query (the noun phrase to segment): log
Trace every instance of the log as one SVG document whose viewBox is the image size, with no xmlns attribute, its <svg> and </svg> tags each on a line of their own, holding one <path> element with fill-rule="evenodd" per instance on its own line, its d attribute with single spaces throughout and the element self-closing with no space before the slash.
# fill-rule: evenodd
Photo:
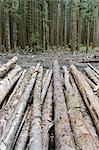
<svg viewBox="0 0 99 150">
<path fill-rule="evenodd" d="M 25 150 L 27 142 L 29 138 L 30 122 L 31 122 L 31 108 L 29 108 L 28 113 L 25 119 L 25 121 L 20 134 L 16 143 L 14 150 Z"/>
<path fill-rule="evenodd" d="M 50 85 L 48 89 L 47 95 L 46 96 L 45 101 L 43 105 L 42 112 L 42 128 L 43 132 L 42 130 L 43 136 L 43 148 L 41 149 L 46 150 L 48 150 L 49 142 L 49 131 L 52 126 L 53 126 L 52 115 L 52 95 L 53 91 L 52 87 L 52 83 L 50 83 Z"/>
<path fill-rule="evenodd" d="M 85 71 L 89 78 L 97 85 L 99 85 L 99 81 L 95 76 L 92 71 L 88 66 L 86 69 L 85 67 Z"/>
<path fill-rule="evenodd" d="M 16 62 L 18 58 L 16 56 L 14 57 L 7 62 L 7 63 L 2 65 L 0 68 L 0 78 L 4 77 L 10 69 L 12 69 Z"/>
<path fill-rule="evenodd" d="M 92 136 L 98 141 L 98 135 L 97 135 L 95 127 L 92 121 L 92 118 L 91 118 L 87 108 L 84 102 L 80 93 L 74 80 L 72 75 L 70 73 L 70 81 L 72 85 L 74 91 L 77 95 L 79 99 L 79 102 L 81 106 L 80 109 L 83 115 L 85 124 L 87 125 L 87 128 Z"/>
<path fill-rule="evenodd" d="M 43 73 L 43 69 L 41 66 L 40 71 L 38 75 L 36 83 L 34 88 L 33 97 L 33 117 L 32 124 L 31 133 L 30 142 L 29 149 L 32 150 L 42 150 L 42 134 L 41 119 L 41 109 L 42 103 L 41 98 L 42 82 Z"/>
<path fill-rule="evenodd" d="M 99 70 L 98 70 L 93 66 L 89 63 L 88 62 L 88 66 L 92 69 L 99 75 Z"/>
<path fill-rule="evenodd" d="M 47 93 L 51 80 L 52 76 L 52 69 L 50 69 L 50 70 L 45 83 L 42 89 L 41 97 L 42 103 L 42 105 L 45 99 L 45 97 Z"/>
<path fill-rule="evenodd" d="M 99 101 L 98 97 L 96 97 L 92 90 L 90 86 L 80 72 L 81 71 L 78 71 L 74 65 L 71 65 L 70 67 L 72 75 L 74 76 L 76 83 L 82 96 L 84 101 L 87 106 L 92 117 L 96 127 L 98 134 L 99 132 Z"/>
<path fill-rule="evenodd" d="M 50 71 L 50 69 L 47 69 L 43 79 L 42 87 L 43 87 L 47 79 L 48 75 Z"/>
<path fill-rule="evenodd" d="M 20 73 L 21 67 L 16 65 L 14 69 L 10 71 L 6 77 L 0 81 L 0 105 L 2 103 L 4 99 L 11 89 L 20 76 L 21 74 Z"/>
<path fill-rule="evenodd" d="M 23 73 L 19 81 L 15 91 L 13 91 L 13 92 L 10 97 L 9 96 L 8 102 L 4 108 L 0 111 L 0 127 L 1 131 L 0 135 L 2 135 L 3 131 L 4 131 L 7 124 L 11 125 L 10 124 L 9 122 L 12 120 L 12 115 L 10 114 L 13 114 L 16 106 L 18 103 L 24 91 L 24 90 L 26 87 L 28 83 L 30 78 L 34 71 L 34 67 L 30 67 L 27 72 L 23 72 Z"/>
<path fill-rule="evenodd" d="M 6 133 L 6 129 L 3 135 L 0 140 L 0 146 L 1 150 L 11 150 L 11 147 L 15 138 L 15 136 L 21 123 L 23 116 L 27 106 L 28 102 L 32 89 L 34 86 L 36 80 L 36 76 L 37 76 L 39 70 L 40 64 L 37 64 L 37 65 L 33 74 L 30 79 L 28 84 L 25 89 L 23 94 L 22 95 L 20 99 L 20 101 L 17 106 L 15 110 L 15 112 L 13 116 L 12 123 L 10 123 L 10 126 L 9 131 L 8 129 Z M 8 126 L 9 128 L 9 125 Z"/>
<path fill-rule="evenodd" d="M 64 149 L 72 150 L 76 150 L 75 144 L 74 141 L 71 130 L 70 126 L 70 122 L 69 121 L 67 107 L 65 101 L 65 99 L 62 86 L 60 72 L 59 65 L 57 60 L 55 60 L 53 64 L 53 72 L 54 88 L 54 97 L 55 109 L 54 107 L 55 115 L 55 142 L 56 150 L 66 150 Z"/>
<path fill-rule="evenodd" d="M 88 150 L 98 149 L 99 148 L 99 144 L 98 140 L 97 140 L 92 136 L 94 135 L 91 135 L 86 123 L 85 123 L 81 107 L 81 103 L 79 99 L 79 97 L 76 91 L 74 91 L 70 83 L 69 78 L 69 73 L 66 67 L 65 66 L 63 67 L 64 73 L 64 77 L 66 89 L 65 93 L 66 95 L 66 99 L 68 107 L 68 111 L 71 124 L 75 139 L 75 141 L 79 149 L 83 150 L 87 149 Z M 94 140 L 94 144 L 93 142 Z"/>
<path fill-rule="evenodd" d="M 86 75 L 82 74 L 86 80 L 93 90 L 96 88 L 96 84 L 89 79 Z"/>
</svg>

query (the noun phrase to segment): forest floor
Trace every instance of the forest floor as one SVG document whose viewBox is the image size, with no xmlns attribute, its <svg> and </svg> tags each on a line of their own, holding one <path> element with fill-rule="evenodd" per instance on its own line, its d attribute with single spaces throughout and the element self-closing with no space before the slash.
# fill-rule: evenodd
<svg viewBox="0 0 99 150">
<path fill-rule="evenodd" d="M 15 53 L 9 54 L 3 53 L 5 54 L 0 54 L 0 64 L 6 63 L 8 59 L 12 58 L 13 56 L 17 56 L 18 58 L 18 63 L 21 67 L 26 68 L 30 67 L 31 66 L 35 66 L 37 62 L 40 62 L 42 66 L 44 66 L 45 69 L 49 68 L 52 64 L 53 60 L 58 59 L 60 66 L 64 65 L 68 65 L 67 66 L 71 63 L 75 64 L 77 67 L 81 69 L 82 67 L 86 67 L 87 63 L 80 63 L 82 62 L 88 60 L 86 61 L 93 60 L 99 60 L 99 57 L 95 58 L 94 57 L 94 53 L 84 54 L 85 53 L 81 54 L 75 54 L 73 55 L 69 52 L 47 52 L 49 53 L 34 54 L 28 53 L 30 54 L 23 54 Z M 99 67 L 99 62 L 97 63 L 95 63 L 95 66 L 98 67 Z M 94 63 L 92 64 L 94 65 Z"/>
</svg>

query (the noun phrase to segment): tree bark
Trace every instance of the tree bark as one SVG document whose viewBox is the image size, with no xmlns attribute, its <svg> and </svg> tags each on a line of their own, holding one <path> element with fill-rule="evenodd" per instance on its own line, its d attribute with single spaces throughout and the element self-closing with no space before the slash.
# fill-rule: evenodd
<svg viewBox="0 0 99 150">
<path fill-rule="evenodd" d="M 60 71 L 57 59 L 55 62 L 54 60 L 53 66 L 54 88 L 54 94 L 55 110 L 55 140 L 56 150 L 62 150 L 66 149 L 71 150 L 76 150 L 73 137 L 72 134 L 70 126 L 70 122 L 69 121 L 67 109 L 65 101 L 65 98 L 63 92 L 61 81 Z"/>
<path fill-rule="evenodd" d="M 85 123 L 83 115 L 81 111 L 82 107 L 81 108 L 81 104 L 79 100 L 79 96 L 78 96 L 77 92 L 74 92 L 69 80 L 69 72 L 68 72 L 66 67 L 64 65 L 63 69 L 65 74 L 64 80 L 65 80 L 66 93 L 65 91 L 68 108 L 68 111 L 70 120 L 74 134 L 75 140 L 76 143 L 79 148 L 79 149 L 86 150 L 84 149 L 91 150 L 99 148 L 99 144 L 98 140 L 96 141 L 95 137 L 94 139 L 90 132 L 88 128 L 86 123 Z M 94 140 L 94 144 L 93 142 Z"/>
<path fill-rule="evenodd" d="M 6 150 L 10 150 L 14 140 L 16 134 L 20 125 L 25 111 L 27 106 L 28 102 L 31 92 L 36 80 L 36 76 L 37 76 L 39 70 L 40 64 L 37 64 L 37 65 L 34 72 L 31 77 L 28 84 L 25 89 L 23 94 L 22 95 L 20 99 L 20 101 L 17 106 L 15 110 L 14 115 L 12 113 L 13 117 L 12 122 L 10 124 L 10 128 L 8 123 L 9 131 L 8 129 L 6 133 L 6 129 L 2 137 L 1 138 L 0 144 L 0 148 Z"/>
<path fill-rule="evenodd" d="M 53 91 L 52 87 L 52 83 L 50 83 L 50 85 L 48 89 L 47 95 L 46 96 L 45 101 L 42 108 L 42 128 L 43 132 L 42 130 L 43 134 L 43 148 L 41 149 L 45 150 L 48 150 L 49 142 L 49 131 L 53 124 L 52 121 L 52 92 L 53 94 L 52 89 Z"/>
<path fill-rule="evenodd" d="M 0 81 L 0 104 L 1 104 L 5 97 L 11 89 L 16 81 L 17 81 L 20 76 L 20 73 L 19 73 L 21 69 L 21 67 L 19 66 L 15 66 L 15 68 L 11 71 L 9 73 L 5 78 Z"/>
<path fill-rule="evenodd" d="M 71 65 L 70 67 L 72 75 L 74 76 L 76 83 L 79 89 L 84 101 L 85 101 L 86 104 L 92 117 L 96 127 L 98 134 L 99 132 L 99 102 L 98 97 L 96 97 L 91 88 L 80 72 L 78 71 L 74 65 Z"/>
<path fill-rule="evenodd" d="M 41 120 L 41 109 L 42 103 L 41 98 L 42 82 L 43 68 L 41 67 L 38 75 L 36 83 L 34 88 L 33 97 L 33 115 L 32 126 L 31 131 L 30 144 L 29 149 L 32 150 L 42 150 L 42 135 Z"/>
<path fill-rule="evenodd" d="M 12 70 L 12 68 L 15 64 L 18 58 L 16 56 L 14 57 L 7 62 L 7 63 L 2 65 L 0 68 L 0 78 L 4 77 L 11 68 Z"/>
</svg>

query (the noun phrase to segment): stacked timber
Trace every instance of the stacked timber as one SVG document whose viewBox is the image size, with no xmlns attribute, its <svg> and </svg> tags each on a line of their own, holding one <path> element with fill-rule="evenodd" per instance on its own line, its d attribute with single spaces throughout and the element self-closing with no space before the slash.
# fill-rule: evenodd
<svg viewBox="0 0 99 150">
<path fill-rule="evenodd" d="M 37 65 L 26 69 L 22 69 L 19 65 L 16 64 L 17 60 L 17 57 L 14 57 L 7 62 L 7 63 L 0 66 L 0 150 L 56 150 L 99 150 L 99 138 L 98 140 L 99 132 L 99 71 L 95 67 L 88 63 L 87 67 L 81 73 L 73 64 L 68 68 L 65 66 L 60 67 L 57 59 L 54 61 L 52 67 L 46 70 L 40 63 L 35 64 Z"/>
</svg>

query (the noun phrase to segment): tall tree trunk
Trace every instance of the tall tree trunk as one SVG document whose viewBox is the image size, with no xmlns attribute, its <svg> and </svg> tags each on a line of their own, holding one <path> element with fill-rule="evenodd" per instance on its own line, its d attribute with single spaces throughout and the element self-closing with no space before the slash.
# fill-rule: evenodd
<svg viewBox="0 0 99 150">
<path fill-rule="evenodd" d="M 5 22 L 5 38 L 6 50 L 9 52 L 11 52 L 10 37 L 10 33 L 9 22 L 9 1 L 8 0 L 4 0 L 5 5 L 4 3 L 4 8 Z"/>
<path fill-rule="evenodd" d="M 29 47 L 32 47 L 32 0 L 28 0 L 27 3 L 27 25 L 28 39 L 28 43 Z"/>
<path fill-rule="evenodd" d="M 77 30 L 77 0 L 72 0 L 72 4 L 71 17 L 71 48 L 72 54 L 76 49 L 76 44 Z"/>
<path fill-rule="evenodd" d="M 0 51 L 1 49 L 2 42 L 1 39 L 1 0 L 0 1 Z"/>
<path fill-rule="evenodd" d="M 20 16 L 19 29 L 19 37 L 20 41 L 19 41 L 21 48 L 23 48 L 24 49 L 26 45 L 25 34 L 25 23 L 24 10 L 24 0 L 20 0 L 19 3 L 19 10 Z"/>
<path fill-rule="evenodd" d="M 90 33 L 90 29 L 89 22 L 88 20 L 87 27 L 87 42 L 86 53 L 88 53 L 89 47 L 89 43 Z"/>
</svg>

